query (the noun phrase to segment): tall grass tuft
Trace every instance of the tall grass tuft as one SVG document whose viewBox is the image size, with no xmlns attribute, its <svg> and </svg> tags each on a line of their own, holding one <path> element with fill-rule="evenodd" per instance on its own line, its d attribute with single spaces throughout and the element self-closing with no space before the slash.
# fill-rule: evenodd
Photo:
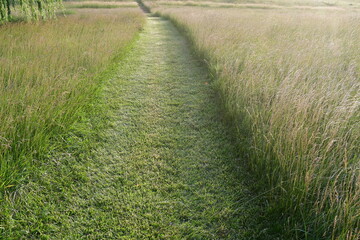
<svg viewBox="0 0 360 240">
<path fill-rule="evenodd" d="M 227 110 L 238 129 L 238 135 L 249 157 L 249 165 L 256 175 L 266 182 L 272 209 L 289 224 L 295 236 L 302 239 L 338 239 L 355 240 L 360 238 L 360 148 L 360 13 L 355 11 L 274 10 L 226 9 L 192 8 L 188 7 L 172 8 L 160 7 L 153 10 L 169 18 L 187 33 L 198 53 L 205 58 L 217 77 L 214 84 L 220 91 Z"/>
<path fill-rule="evenodd" d="M 76 14 L 53 21 L 34 23 L 15 23 L 0 26 L 0 171 L 0 190 L 1 194 L 17 185 L 21 180 L 24 173 L 39 156 L 49 150 L 51 138 L 67 130 L 72 123 L 78 119 L 79 113 L 85 109 L 99 85 L 96 75 L 132 40 L 141 27 L 144 21 L 144 16 L 139 9 L 118 9 L 114 10 L 81 10 Z"/>
</svg>

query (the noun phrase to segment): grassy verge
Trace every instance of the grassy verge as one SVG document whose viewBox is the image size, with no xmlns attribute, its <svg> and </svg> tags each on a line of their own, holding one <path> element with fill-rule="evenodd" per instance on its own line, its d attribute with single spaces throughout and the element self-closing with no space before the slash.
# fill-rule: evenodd
<svg viewBox="0 0 360 240">
<path fill-rule="evenodd" d="M 289 11 L 275 10 L 241 10 L 237 9 L 175 8 L 160 7 L 153 10 L 170 19 L 187 34 L 200 56 L 204 58 L 217 78 L 215 84 L 223 96 L 224 104 L 238 130 L 238 135 L 245 155 L 249 156 L 249 163 L 253 171 L 265 184 L 268 197 L 270 201 L 269 210 L 273 217 L 281 219 L 290 236 L 302 239 L 358 239 L 360 235 L 359 220 L 360 179 L 359 168 L 359 144 L 360 139 L 359 118 L 359 80 L 358 76 L 360 63 L 359 43 L 360 37 L 358 20 L 360 16 L 358 12 L 298 10 Z"/>
<path fill-rule="evenodd" d="M 86 111 L 86 106 L 93 100 L 94 92 L 98 89 L 99 81 L 95 77 L 134 37 L 141 27 L 144 21 L 143 13 L 136 9 L 128 9 L 124 10 L 94 10 L 80 11 L 76 14 L 55 21 L 43 22 L 35 24 L 29 23 L 15 23 L 0 26 L 0 85 L 0 195 L 2 201 L 7 192 L 13 192 L 26 175 L 25 171 L 31 171 L 31 166 L 42 158 L 43 154 L 57 147 L 55 143 L 51 143 L 51 139 L 67 131 L 76 120 L 80 117 L 79 113 Z"/>
<path fill-rule="evenodd" d="M 3 200 L 0 204 L 0 231 L 1 239 L 62 239 L 66 238 L 77 239 L 86 236 L 90 238 L 94 233 L 103 234 L 97 227 L 87 223 L 93 218 L 79 213 L 82 207 L 77 206 L 83 204 L 84 200 L 82 195 L 76 195 L 84 188 L 91 191 L 84 197 L 88 199 L 92 198 L 94 193 L 91 189 L 92 183 L 89 183 L 89 170 L 98 171 L 97 167 L 90 168 L 94 150 L 104 143 L 100 133 L 105 130 L 109 123 L 109 107 L 104 101 L 104 87 L 109 79 L 113 78 L 117 72 L 119 64 L 136 42 L 134 38 L 132 43 L 128 43 L 112 60 L 105 70 L 95 76 L 97 83 L 97 90 L 92 92 L 91 101 L 85 104 L 82 110 L 78 112 L 78 120 L 68 127 L 67 131 L 60 133 L 50 141 L 57 147 L 45 153 L 41 160 L 33 163 L 31 174 L 25 175 L 21 185 L 17 186 L 16 190 L 6 193 Z M 84 208 L 88 210 L 88 204 Z M 75 220 L 77 213 L 79 218 Z"/>
</svg>

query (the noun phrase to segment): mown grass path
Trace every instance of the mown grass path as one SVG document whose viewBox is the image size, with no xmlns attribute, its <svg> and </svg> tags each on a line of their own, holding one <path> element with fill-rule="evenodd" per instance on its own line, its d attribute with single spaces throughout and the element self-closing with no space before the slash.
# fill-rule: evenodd
<svg viewBox="0 0 360 240">
<path fill-rule="evenodd" d="M 23 232 L 27 237 L 59 239 L 250 239 L 256 235 L 255 225 L 257 208 L 253 204 L 244 182 L 245 175 L 241 167 L 228 131 L 221 121 L 221 114 L 216 104 L 216 96 L 207 77 L 207 71 L 190 52 L 188 44 L 169 21 L 150 17 L 146 26 L 135 46 L 121 64 L 117 74 L 106 85 L 104 95 L 104 105 L 109 106 L 107 117 L 108 127 L 98 135 L 100 143 L 93 151 L 90 157 L 79 161 L 66 155 L 45 167 L 38 181 L 43 183 L 32 188 L 32 200 L 27 202 L 13 223 L 12 231 L 15 235 Z"/>
<path fill-rule="evenodd" d="M 115 193 L 118 198 L 117 204 L 111 207 L 113 216 L 127 235 L 136 238 L 211 239 L 226 238 L 239 239 L 250 232 L 246 228 L 249 217 L 248 205 L 243 207 L 242 203 L 249 200 L 246 189 L 240 179 L 236 152 L 226 129 L 220 122 L 221 115 L 215 105 L 215 95 L 208 82 L 206 69 L 193 57 L 185 40 L 168 21 L 157 18 L 148 18 L 148 24 L 137 45 L 120 69 L 118 76 L 112 80 L 107 92 L 107 98 L 112 107 L 112 118 L 113 126 L 107 133 L 106 137 L 110 141 L 99 154 L 99 158 L 108 163 L 101 163 L 104 171 L 110 171 L 109 184 L 110 189 L 102 188 L 101 195 L 112 199 Z"/>
</svg>

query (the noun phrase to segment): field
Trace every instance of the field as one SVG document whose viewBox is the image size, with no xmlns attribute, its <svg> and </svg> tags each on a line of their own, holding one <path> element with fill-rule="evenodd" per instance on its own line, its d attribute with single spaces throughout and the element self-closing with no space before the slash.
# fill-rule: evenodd
<svg viewBox="0 0 360 240">
<path fill-rule="evenodd" d="M 360 84 L 358 72 L 360 68 L 360 12 L 336 9 L 332 8 L 328 9 L 274 8 L 255 9 L 251 7 L 239 9 L 191 6 L 177 2 L 177 5 L 149 2 L 153 12 L 170 19 L 187 34 L 199 56 L 205 60 L 215 77 L 213 84 L 221 93 L 223 102 L 233 123 L 236 124 L 241 148 L 248 160 L 251 169 L 266 183 L 269 197 L 272 201 L 270 207 L 289 222 L 298 221 L 297 229 L 304 232 L 305 237 L 319 239 L 356 239 L 359 235 L 359 203 L 360 195 L 359 154 L 360 128 L 359 121 L 360 103 Z M 295 221 L 294 215 L 299 217 Z"/>
<path fill-rule="evenodd" d="M 352 0 L 329 0 L 325 1 L 321 0 L 214 0 L 210 1 L 196 0 L 183 1 L 155 0 L 153 1 L 146 1 L 149 7 L 168 6 L 185 6 L 202 7 L 225 8 L 235 8 L 268 9 L 294 9 L 323 9 L 332 10 L 336 9 L 349 10 L 360 9 L 360 3 L 356 1 Z"/>
<path fill-rule="evenodd" d="M 57 19 L 42 19 L 41 5 L 34 9 L 36 19 L 29 23 L 17 4 L 10 8 L 11 18 L 3 4 L 10 1 L 0 0 L 0 128 L 0 239 L 241 239 L 358 240 L 360 236 L 360 3 L 355 0 L 280 0 L 142 1 L 64 1 L 64 10 L 57 12 Z M 149 7 L 152 14 L 146 16 L 137 5 Z"/>
</svg>

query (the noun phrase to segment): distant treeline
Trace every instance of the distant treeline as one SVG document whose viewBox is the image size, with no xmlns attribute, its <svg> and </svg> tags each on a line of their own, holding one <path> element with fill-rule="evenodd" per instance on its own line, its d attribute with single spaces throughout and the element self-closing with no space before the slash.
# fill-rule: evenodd
<svg viewBox="0 0 360 240">
<path fill-rule="evenodd" d="M 20 13 L 27 20 L 31 20 L 36 19 L 34 20 L 42 19 L 51 18 L 55 16 L 56 11 L 61 5 L 62 0 L 0 0 L 0 22 L 10 21 L 13 17 L 15 13 Z"/>
</svg>

